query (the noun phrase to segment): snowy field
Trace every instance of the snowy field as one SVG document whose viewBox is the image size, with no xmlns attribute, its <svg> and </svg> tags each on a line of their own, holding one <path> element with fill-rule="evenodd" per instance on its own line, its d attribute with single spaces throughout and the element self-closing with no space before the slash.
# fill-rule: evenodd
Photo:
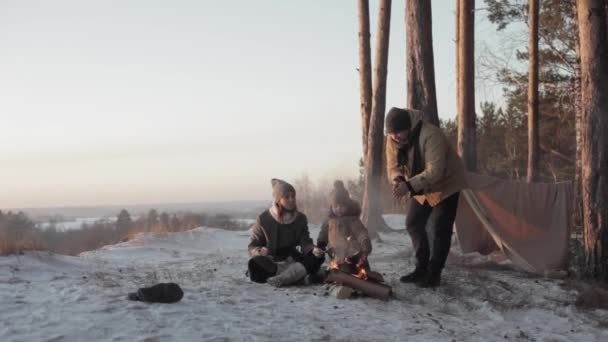
<svg viewBox="0 0 608 342">
<path fill-rule="evenodd" d="M 454 245 L 440 289 L 430 290 L 399 283 L 398 277 L 413 267 L 412 248 L 407 236 L 400 232 L 382 234 L 383 242 L 374 244 L 374 251 L 370 258 L 372 268 L 383 273 L 395 292 L 395 299 L 385 302 L 369 298 L 339 300 L 324 296 L 325 286 L 296 287 L 276 289 L 264 284 L 251 283 L 245 276 L 247 257 L 248 232 L 234 232 L 204 227 L 188 232 L 159 235 L 141 234 L 134 240 L 72 257 L 36 252 L 18 256 L 0 257 L 0 341 L 406 341 L 608 341 L 608 311 L 580 310 L 573 305 L 577 293 L 562 286 L 564 281 L 539 278 L 516 270 L 507 261 L 475 255 L 462 255 Z M 183 300 L 176 304 L 151 304 L 127 301 L 126 294 L 140 287 L 168 281 L 178 282 L 186 292 Z M 403 228 L 403 216 L 392 215 L 386 219 L 396 228 Z M 311 231 L 315 239 L 319 228 L 312 226 Z"/>
</svg>

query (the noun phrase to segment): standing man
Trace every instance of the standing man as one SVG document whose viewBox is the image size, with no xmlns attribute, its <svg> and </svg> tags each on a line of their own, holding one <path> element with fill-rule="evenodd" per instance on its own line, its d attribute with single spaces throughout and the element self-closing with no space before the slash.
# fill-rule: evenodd
<svg viewBox="0 0 608 342">
<path fill-rule="evenodd" d="M 414 271 L 400 278 L 400 282 L 415 283 L 422 288 L 439 287 L 442 272 L 451 246 L 451 238 L 458 205 L 459 193 L 466 185 L 463 163 L 440 128 L 422 120 L 422 112 L 409 109 L 391 108 L 386 116 L 387 146 L 387 166 L 389 179 L 393 184 L 393 195 L 400 199 L 409 193 L 411 198 L 406 219 L 406 226 L 414 247 L 417 262 Z M 429 242 L 425 228 L 431 214 L 433 218 L 434 240 L 431 257 Z"/>
</svg>

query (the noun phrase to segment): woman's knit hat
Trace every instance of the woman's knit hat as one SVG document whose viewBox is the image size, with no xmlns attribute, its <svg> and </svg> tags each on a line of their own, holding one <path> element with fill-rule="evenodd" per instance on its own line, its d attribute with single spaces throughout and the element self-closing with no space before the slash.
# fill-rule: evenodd
<svg viewBox="0 0 608 342">
<path fill-rule="evenodd" d="M 272 195 L 276 202 L 277 201 L 286 196 L 289 192 L 293 192 L 295 195 L 295 188 L 290 184 L 282 180 L 273 178 L 271 181 L 272 187 Z"/>
</svg>

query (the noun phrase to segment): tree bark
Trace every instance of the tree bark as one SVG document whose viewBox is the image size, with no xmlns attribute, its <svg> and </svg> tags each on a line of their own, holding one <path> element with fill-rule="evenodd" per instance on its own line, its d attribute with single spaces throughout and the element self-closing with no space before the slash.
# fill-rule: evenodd
<svg viewBox="0 0 608 342">
<path fill-rule="evenodd" d="M 407 93 L 407 108 L 422 110 L 428 121 L 439 126 L 439 120 L 437 106 L 434 65 L 434 58 L 432 42 L 432 23 L 431 0 L 408 0 L 406 3 L 406 43 Z"/>
<path fill-rule="evenodd" d="M 530 183 L 538 181 L 539 152 L 539 95 L 538 91 L 539 73 L 539 51 L 538 47 L 539 15 L 539 0 L 529 0 L 529 64 L 528 87 L 528 154 L 527 177 L 527 182 Z"/>
<path fill-rule="evenodd" d="M 608 203 L 606 195 L 608 191 L 608 49 L 606 0 L 578 0 L 578 14 L 581 66 L 581 122 L 583 146 L 581 151 L 582 169 L 581 179 L 582 189 L 584 238 L 586 259 L 585 264 L 585 271 L 587 275 L 608 283 Z"/>
<path fill-rule="evenodd" d="M 459 64 L 457 88 L 458 106 L 457 110 L 458 122 L 458 152 L 464 161 L 465 167 L 468 171 L 475 171 L 477 167 L 476 148 L 476 124 L 474 84 L 474 18 L 475 0 L 459 0 L 459 4 L 457 16 L 459 20 L 458 45 L 458 54 L 457 63 Z"/>
<path fill-rule="evenodd" d="M 581 158 L 582 144 L 581 93 L 580 40 L 576 38 L 576 60 L 573 91 L 579 96 L 574 96 L 575 124 L 575 142 L 576 146 L 575 165 L 574 190 L 573 211 L 573 216 L 572 220 L 574 229 L 577 234 L 582 233 L 582 187 L 581 183 L 582 163 Z M 575 14 L 578 13 L 576 1 L 573 4 Z M 580 267 L 584 265 L 576 265 Z"/>
<path fill-rule="evenodd" d="M 456 68 L 455 66 L 456 74 L 456 78 L 457 94 L 456 103 L 457 109 L 460 108 L 460 95 L 458 87 L 460 80 L 460 67 L 461 69 L 460 60 L 460 53 L 459 55 L 460 43 L 460 4 L 461 0 L 456 0 L 456 10 L 455 17 L 456 15 L 455 24 L 455 52 Z"/>
<path fill-rule="evenodd" d="M 384 134 L 383 135 L 385 108 L 387 71 L 390 27 L 391 5 L 391 0 L 381 0 L 380 3 L 375 57 L 373 98 L 368 140 L 368 144 L 367 159 L 365 163 L 365 187 L 363 221 L 367 226 L 370 237 L 378 238 L 378 231 L 383 229 L 387 226 L 382 217 L 382 207 L 381 188 Z"/>
<path fill-rule="evenodd" d="M 362 127 L 362 137 L 363 159 L 365 162 L 368 146 L 369 124 L 372 106 L 372 85 L 371 64 L 370 31 L 369 4 L 369 0 L 358 0 L 358 7 L 359 29 L 359 70 L 360 92 Z"/>
</svg>

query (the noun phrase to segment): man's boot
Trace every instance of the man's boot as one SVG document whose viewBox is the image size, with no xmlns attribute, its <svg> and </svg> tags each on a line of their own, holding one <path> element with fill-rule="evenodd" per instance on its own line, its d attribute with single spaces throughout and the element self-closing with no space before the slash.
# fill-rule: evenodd
<svg viewBox="0 0 608 342">
<path fill-rule="evenodd" d="M 303 264 L 297 262 L 290 265 L 282 272 L 274 276 L 267 279 L 267 283 L 271 285 L 276 287 L 280 287 L 293 284 L 304 278 L 307 274 L 306 269 Z"/>
<path fill-rule="evenodd" d="M 426 267 L 416 266 L 415 270 L 412 272 L 408 274 L 401 277 L 400 281 L 404 283 L 417 283 L 421 282 L 425 279 L 427 272 L 427 271 Z"/>
<path fill-rule="evenodd" d="M 434 288 L 440 286 L 442 269 L 438 267 L 433 267 L 432 264 L 423 281 L 420 282 L 416 285 L 422 288 Z"/>
</svg>

